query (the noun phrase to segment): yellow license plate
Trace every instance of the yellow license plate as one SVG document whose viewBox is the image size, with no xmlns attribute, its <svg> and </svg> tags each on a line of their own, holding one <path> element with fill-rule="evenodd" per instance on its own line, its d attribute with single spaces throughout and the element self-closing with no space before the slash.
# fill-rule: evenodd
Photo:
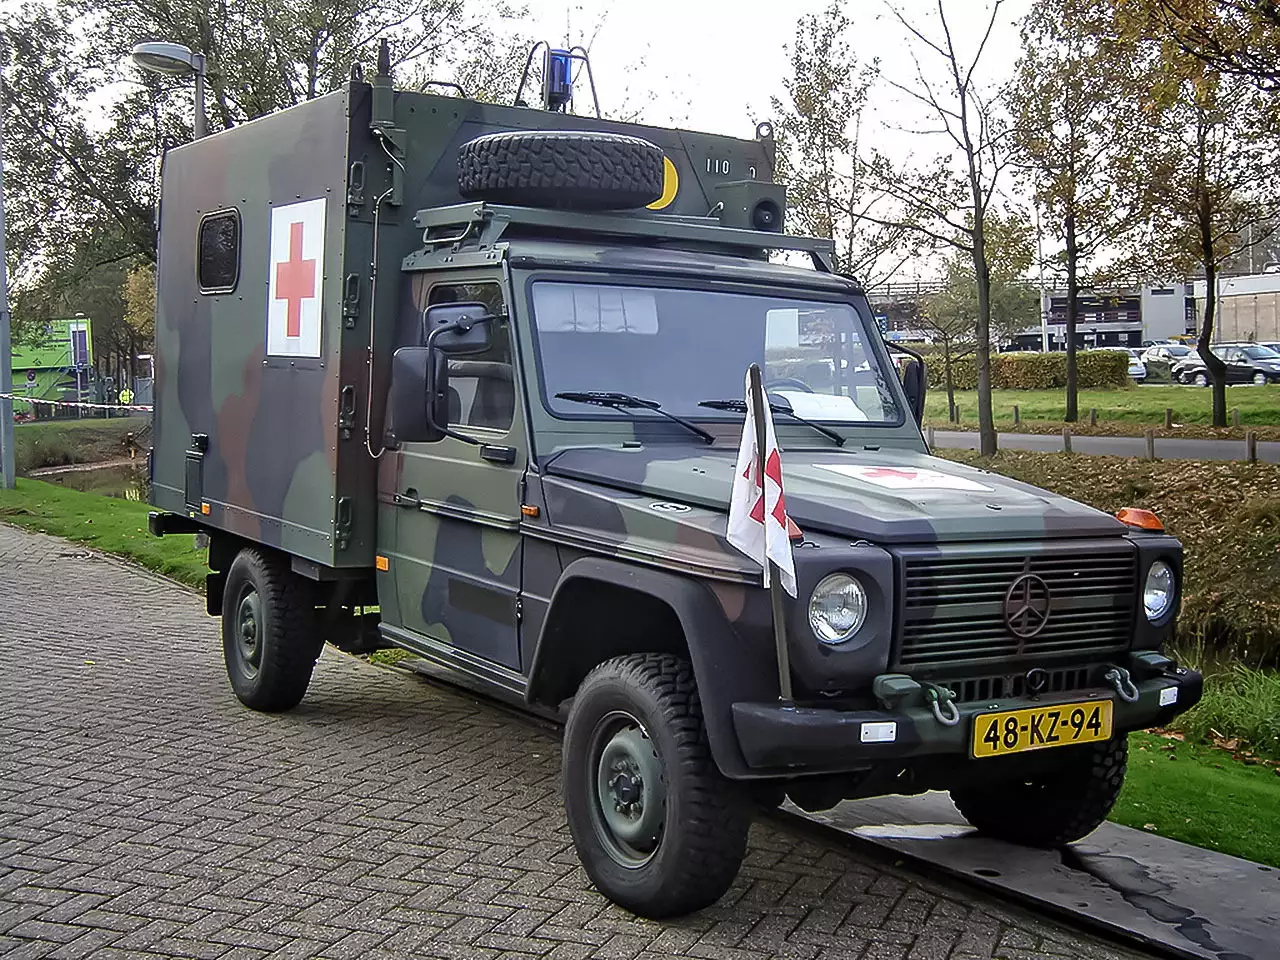
<svg viewBox="0 0 1280 960">
<path fill-rule="evenodd" d="M 1111 739 L 1112 732 L 1113 703 L 1110 699 L 1063 704 L 977 715 L 974 721 L 972 741 L 972 757 L 982 758 Z"/>
</svg>

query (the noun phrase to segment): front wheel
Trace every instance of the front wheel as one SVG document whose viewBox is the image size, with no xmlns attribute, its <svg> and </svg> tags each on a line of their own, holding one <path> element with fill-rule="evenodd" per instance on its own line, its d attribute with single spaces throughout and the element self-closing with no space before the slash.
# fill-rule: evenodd
<svg viewBox="0 0 1280 960">
<path fill-rule="evenodd" d="M 641 916 L 659 918 L 683 914 L 711 905 L 729 889 L 744 858 L 751 817 L 749 799 L 719 772 L 710 753 L 692 669 L 685 659 L 665 654 L 636 654 L 608 660 L 589 673 L 575 696 L 564 734 L 563 791 L 569 825 L 584 869 L 600 891 L 611 900 Z"/>
<path fill-rule="evenodd" d="M 245 548 L 236 556 L 227 574 L 222 606 L 222 637 L 225 664 L 233 690 L 245 705 L 263 712 L 281 712 L 295 707 L 305 695 L 315 662 L 324 644 L 316 622 L 312 584 L 292 572 L 284 558 L 253 548 Z"/>
<path fill-rule="evenodd" d="M 1194 374 L 1193 382 L 1198 387 L 1207 387 L 1209 384 L 1209 379 L 1206 373 L 1202 372 Z"/>
<path fill-rule="evenodd" d="M 1109 741 L 1091 745 L 1063 749 L 1061 759 L 1050 772 L 1042 772 L 1026 779 L 983 781 L 950 791 L 952 799 L 965 818 L 982 833 L 1017 844 L 1042 848 L 1055 848 L 1080 839 L 1092 832 L 1107 818 L 1122 788 L 1127 761 L 1127 737 L 1122 735 Z"/>
<path fill-rule="evenodd" d="M 1268 377 L 1263 373 L 1259 372 L 1254 374 L 1252 379 L 1254 384 L 1260 386 L 1268 384 Z"/>
</svg>

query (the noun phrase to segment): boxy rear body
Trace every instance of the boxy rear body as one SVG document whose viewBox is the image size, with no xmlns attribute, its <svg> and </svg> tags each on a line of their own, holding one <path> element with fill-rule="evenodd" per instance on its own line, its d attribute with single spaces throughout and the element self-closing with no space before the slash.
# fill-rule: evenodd
<svg viewBox="0 0 1280 960">
<path fill-rule="evenodd" d="M 771 180 L 772 141 L 734 139 L 463 100 L 352 82 L 339 91 L 167 152 L 163 162 L 156 314 L 156 407 L 151 501 L 162 510 L 197 518 L 207 527 L 284 550 L 312 572 L 373 570 L 376 536 L 376 464 L 366 443 L 366 426 L 377 451 L 394 325 L 421 315 L 402 261 L 422 244 L 423 229 L 413 221 L 418 211 L 458 203 L 457 152 L 459 145 L 489 132 L 543 129 L 552 117 L 557 129 L 604 130 L 640 136 L 661 147 L 680 189 L 660 201 L 661 213 L 704 217 L 717 204 L 716 184 L 740 179 Z M 273 324 L 300 324 L 307 342 L 301 354 L 280 349 L 286 339 L 269 335 Z M 300 302 L 310 282 L 320 289 L 316 302 Z M 273 211 L 277 249 L 290 252 L 287 261 L 272 256 Z M 302 242 L 286 230 L 304 221 Z"/>
</svg>

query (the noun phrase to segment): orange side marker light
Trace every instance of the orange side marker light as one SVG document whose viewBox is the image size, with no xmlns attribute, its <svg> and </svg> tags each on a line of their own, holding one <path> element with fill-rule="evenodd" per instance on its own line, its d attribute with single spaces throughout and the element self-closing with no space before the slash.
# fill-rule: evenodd
<svg viewBox="0 0 1280 960">
<path fill-rule="evenodd" d="M 375 565 L 377 570 L 380 571 L 385 572 L 389 570 L 389 561 L 388 557 L 380 555 L 375 556 Z"/>
<path fill-rule="evenodd" d="M 536 505 L 525 504 L 521 506 L 521 514 L 526 517 L 535 518 L 540 515 L 540 508 Z"/>
<path fill-rule="evenodd" d="M 1124 507 L 1116 513 L 1116 517 L 1124 524 L 1141 529 L 1156 531 L 1164 531 L 1164 525 L 1153 512 L 1145 509 L 1130 507 Z"/>
</svg>

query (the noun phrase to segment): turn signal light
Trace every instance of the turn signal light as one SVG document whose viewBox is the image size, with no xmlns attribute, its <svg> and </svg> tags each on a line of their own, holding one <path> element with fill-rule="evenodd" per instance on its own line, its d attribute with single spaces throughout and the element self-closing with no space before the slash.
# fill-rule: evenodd
<svg viewBox="0 0 1280 960">
<path fill-rule="evenodd" d="M 1139 508 L 1127 507 L 1116 512 L 1116 517 L 1124 524 L 1141 529 L 1157 531 L 1163 531 L 1164 527 L 1159 518 L 1151 511 Z"/>
</svg>

